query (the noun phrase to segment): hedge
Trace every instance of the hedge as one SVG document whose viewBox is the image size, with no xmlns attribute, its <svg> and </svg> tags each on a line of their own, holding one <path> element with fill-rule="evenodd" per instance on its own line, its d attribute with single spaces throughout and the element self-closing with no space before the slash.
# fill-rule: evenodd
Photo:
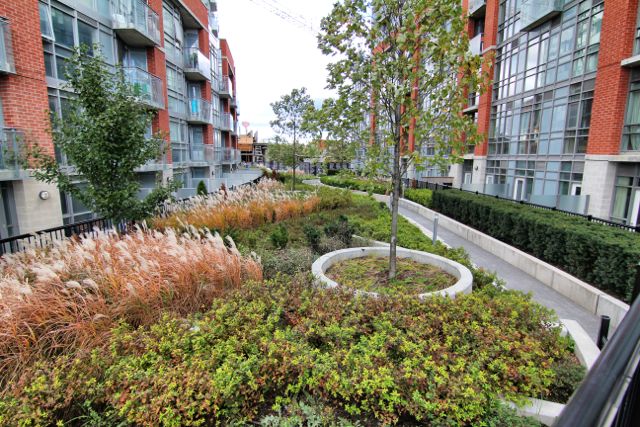
<svg viewBox="0 0 640 427">
<path fill-rule="evenodd" d="M 375 181 L 338 176 L 321 176 L 321 182 L 326 185 L 354 190 L 357 190 L 369 193 L 382 194 L 388 194 L 391 189 L 391 182 Z"/>
<path fill-rule="evenodd" d="M 548 210 L 544 210 L 497 199 L 489 196 L 481 196 L 456 190 L 434 191 L 430 208 L 524 251 L 561 269 L 589 283 L 607 293 L 630 302 L 635 276 L 635 269 L 640 259 L 640 236 L 624 230 L 590 222 L 586 219 Z"/>
</svg>

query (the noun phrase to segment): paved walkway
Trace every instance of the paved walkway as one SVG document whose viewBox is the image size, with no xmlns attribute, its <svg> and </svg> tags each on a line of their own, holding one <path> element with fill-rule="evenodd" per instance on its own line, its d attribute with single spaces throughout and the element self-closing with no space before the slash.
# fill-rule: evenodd
<svg viewBox="0 0 640 427">
<path fill-rule="evenodd" d="M 464 247 L 475 264 L 490 271 L 495 271 L 506 283 L 506 288 L 531 293 L 534 300 L 543 305 L 554 310 L 560 318 L 576 320 L 586 331 L 595 342 L 599 327 L 599 318 L 561 294 L 523 271 L 480 247 L 440 226 L 438 230 L 438 237 L 448 244 L 453 247 Z M 429 230 L 433 230 L 433 222 L 407 209 L 399 208 L 400 214 L 413 220 Z M 315 180 L 307 183 L 315 185 L 321 185 L 319 181 Z"/>
</svg>

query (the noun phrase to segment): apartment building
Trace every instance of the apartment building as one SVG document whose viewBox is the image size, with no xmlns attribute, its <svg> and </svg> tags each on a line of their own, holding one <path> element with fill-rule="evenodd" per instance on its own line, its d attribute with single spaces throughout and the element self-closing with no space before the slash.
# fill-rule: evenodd
<svg viewBox="0 0 640 427">
<path fill-rule="evenodd" d="M 454 164 L 445 172 L 427 162 L 423 171 L 410 170 L 407 179 L 446 183 L 469 190 L 549 206 L 633 225 L 640 225 L 640 12 L 637 0 L 462 0 L 467 14 L 471 52 L 481 55 L 492 55 L 491 85 L 482 96 L 471 92 L 465 113 L 473 116 L 485 141 L 468 149 L 462 164 Z M 419 146 L 427 159 L 433 149 L 427 141 L 420 141 Z M 376 123 L 370 123 L 374 136 Z"/>
<path fill-rule="evenodd" d="M 138 169 L 142 198 L 153 189 L 159 178 L 180 180 L 184 188 L 178 191 L 178 198 L 193 195 L 199 182 L 203 181 L 211 192 L 235 172 L 240 159 L 237 143 L 237 121 L 239 113 L 236 98 L 235 66 L 228 41 L 220 39 L 216 0 L 5 0 L 0 3 L 0 139 L 2 146 L 0 161 L 0 238 L 89 219 L 95 216 L 76 199 L 29 177 L 29 171 L 23 169 L 12 154 L 20 151 L 22 145 L 37 141 L 64 165 L 64 156 L 55 152 L 48 130 L 48 114 L 56 114 L 63 118 L 67 101 L 73 95 L 65 90 L 64 77 L 65 62 L 74 46 L 99 44 L 102 55 L 110 65 L 122 65 L 126 77 L 139 93 L 140 102 L 156 113 L 149 134 L 159 132 L 166 136 L 164 155 Z"/>
</svg>

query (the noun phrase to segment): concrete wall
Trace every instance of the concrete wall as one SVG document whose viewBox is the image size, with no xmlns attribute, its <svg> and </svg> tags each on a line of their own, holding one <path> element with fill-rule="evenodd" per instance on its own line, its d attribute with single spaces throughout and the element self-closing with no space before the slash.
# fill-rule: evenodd
<svg viewBox="0 0 640 427">
<path fill-rule="evenodd" d="M 610 218 L 611 207 L 613 203 L 617 164 L 609 161 L 607 158 L 600 158 L 600 156 L 591 156 L 587 155 L 585 159 L 582 194 L 589 195 L 589 202 L 588 213 L 596 217 L 606 219 Z"/>
<path fill-rule="evenodd" d="M 30 233 L 36 231 L 60 226 L 63 224 L 59 192 L 56 186 L 52 184 L 47 184 L 31 179 L 26 179 L 21 181 L 15 181 L 13 185 L 14 197 L 16 209 L 16 215 L 18 219 L 20 234 Z M 40 191 L 47 191 L 49 194 L 49 200 L 43 200 L 39 197 Z"/>
</svg>

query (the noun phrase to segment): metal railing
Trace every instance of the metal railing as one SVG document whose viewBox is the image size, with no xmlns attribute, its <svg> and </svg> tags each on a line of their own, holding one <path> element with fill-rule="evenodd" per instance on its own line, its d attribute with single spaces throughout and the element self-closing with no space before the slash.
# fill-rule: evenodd
<svg viewBox="0 0 640 427">
<path fill-rule="evenodd" d="M 15 67 L 12 44 L 11 27 L 9 21 L 3 18 L 0 18 L 0 73 L 15 73 Z"/>
<path fill-rule="evenodd" d="M 407 187 L 423 189 L 428 189 L 433 191 L 448 190 L 453 189 L 476 195 L 480 197 L 489 197 L 495 199 L 532 207 L 538 209 L 547 210 L 585 219 L 590 222 L 596 223 L 622 229 L 631 232 L 636 232 L 640 233 L 640 225 L 636 226 L 623 224 L 589 215 L 587 215 L 538 204 L 501 197 L 497 195 L 484 194 L 483 192 L 466 190 L 463 188 L 455 188 L 451 186 L 437 183 L 417 180 L 412 181 L 405 179 L 403 184 Z"/>
<path fill-rule="evenodd" d="M 230 113 L 225 113 L 220 116 L 220 121 L 219 126 L 221 130 L 226 131 L 231 131 L 233 128 L 233 123 L 234 121 Z"/>
<path fill-rule="evenodd" d="M 187 122 L 206 124 L 212 123 L 212 115 L 211 104 L 209 101 L 199 98 L 190 98 L 188 101 L 188 107 Z"/>
<path fill-rule="evenodd" d="M 228 76 L 223 76 L 221 80 L 220 79 L 219 94 L 222 96 L 231 96 L 232 94 L 232 86 L 231 81 Z"/>
<path fill-rule="evenodd" d="M 635 300 L 612 337 L 608 340 L 598 358 L 562 412 L 554 425 L 556 427 L 629 427 L 636 426 L 640 417 L 640 299 L 636 296 L 640 284 L 636 283 Z"/>
<path fill-rule="evenodd" d="M 184 50 L 184 72 L 186 77 L 193 80 L 211 80 L 210 59 L 201 52 L 196 46 L 192 48 L 188 48 Z"/>
<path fill-rule="evenodd" d="M 31 233 L 27 233 L 7 238 L 0 239 L 0 256 L 2 255 L 24 251 L 30 248 L 43 248 L 52 247 L 55 243 L 66 239 L 83 236 L 95 237 L 101 231 L 113 230 L 121 234 L 125 234 L 135 229 L 136 223 L 124 221 L 120 223 L 114 223 L 110 220 L 99 218 L 56 227 Z M 169 206 L 176 205 L 186 205 L 188 198 L 167 203 L 164 207 L 160 207 L 157 212 L 158 215 L 163 215 Z M 142 188 L 138 196 L 144 196 L 149 194 L 151 189 L 146 189 Z M 254 185 L 262 178 L 259 177 L 241 185 Z M 210 191 L 214 192 L 219 189 L 214 186 L 216 185 L 209 185 Z M 214 180 L 210 180 L 212 184 Z"/>
<path fill-rule="evenodd" d="M 113 19 L 113 26 L 114 30 L 123 32 L 133 30 L 139 33 L 145 38 L 152 41 L 156 45 L 160 45 L 160 27 L 158 14 L 153 10 L 149 6 L 144 0 L 111 0 L 111 8 Z M 122 36 L 128 44 L 137 45 L 146 45 L 141 38 L 133 36 L 127 36 L 126 33 Z"/>
<path fill-rule="evenodd" d="M 163 85 L 161 79 L 140 68 L 134 67 L 125 67 L 123 70 L 125 78 L 133 87 L 133 89 L 140 102 L 153 108 L 164 109 L 165 107 L 163 92 Z"/>
<path fill-rule="evenodd" d="M 0 169 L 18 171 L 21 167 L 21 163 L 20 159 L 21 155 L 21 151 L 24 141 L 24 133 L 18 130 L 9 128 L 0 128 Z"/>
</svg>

